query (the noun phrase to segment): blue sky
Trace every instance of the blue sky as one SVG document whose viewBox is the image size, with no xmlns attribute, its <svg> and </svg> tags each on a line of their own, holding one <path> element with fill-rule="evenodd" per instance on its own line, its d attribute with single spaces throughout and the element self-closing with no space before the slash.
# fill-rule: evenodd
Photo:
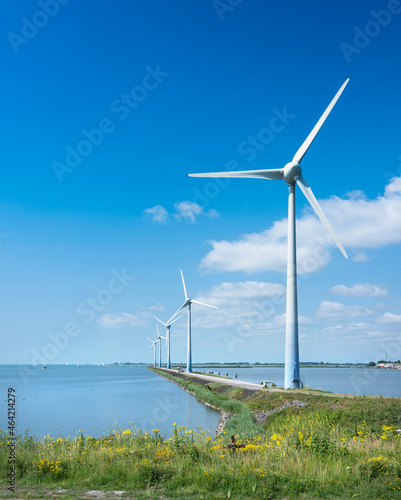
<svg viewBox="0 0 401 500">
<path fill-rule="evenodd" d="M 184 301 L 179 269 L 183 269 L 190 296 L 218 306 L 219 310 L 193 307 L 193 361 L 235 361 L 284 362 L 284 346 L 287 188 L 284 182 L 238 179 L 228 181 L 188 178 L 186 173 L 238 169 L 280 168 L 290 161 L 342 83 L 350 76 L 350 82 L 302 163 L 303 173 L 350 256 L 345 260 L 317 221 L 301 192 L 297 190 L 300 340 L 301 361 L 361 362 L 385 358 L 401 358 L 401 299 L 399 258 L 401 241 L 400 48 L 401 3 L 397 0 L 323 3 L 319 2 L 232 0 L 193 2 L 151 0 L 147 2 L 47 0 L 6 2 L 0 24 L 3 70 L 1 84 L 2 111 L 0 152 L 2 159 L 0 238 L 1 363 L 67 363 L 152 362 L 153 354 L 146 337 L 156 336 L 155 315 L 166 321 Z M 172 361 L 186 361 L 186 317 L 172 327 Z"/>
</svg>

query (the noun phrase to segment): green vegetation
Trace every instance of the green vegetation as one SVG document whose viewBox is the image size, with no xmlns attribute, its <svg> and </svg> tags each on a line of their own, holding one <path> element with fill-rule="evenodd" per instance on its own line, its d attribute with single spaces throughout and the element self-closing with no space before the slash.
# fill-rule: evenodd
<svg viewBox="0 0 401 500">
<path fill-rule="evenodd" d="M 206 373 L 198 371 L 195 371 L 192 373 L 197 374 L 205 375 L 218 378 L 229 379 L 231 379 L 232 378 L 224 375 L 223 375 L 212 373 Z"/>
<path fill-rule="evenodd" d="M 201 400 L 234 414 L 223 433 L 213 438 L 202 430 L 195 431 L 173 425 L 170 436 L 161 436 L 157 428 L 150 433 L 141 431 L 133 425 L 123 431 L 117 429 L 109 436 L 100 438 L 84 437 L 82 433 L 72 438 L 53 438 L 49 436 L 38 442 L 28 435 L 17 437 L 17 498 L 50 498 L 60 487 L 68 492 L 56 495 L 61 498 L 85 498 L 84 492 L 93 489 L 109 492 L 113 490 L 125 490 L 121 498 L 228 499 L 267 499 L 271 498 L 306 499 L 326 498 L 399 499 L 401 494 L 401 431 L 401 400 L 393 398 L 345 397 L 297 392 L 271 392 L 267 390 L 254 391 L 227 386 L 222 383 L 195 379 L 179 374 L 174 379 Z M 3 480 L 1 494 L 2 498 L 11 498 L 4 485 L 9 470 L 7 444 L 7 435 L 4 431 L 0 436 L 0 472 Z M 233 432 L 238 443 L 246 445 L 234 453 L 226 447 Z"/>
<path fill-rule="evenodd" d="M 249 407 L 237 397 L 239 389 L 235 387 L 226 386 L 223 382 L 210 382 L 200 379 L 196 383 L 193 378 L 180 373 L 172 374 L 164 370 L 157 369 L 152 367 L 151 370 L 161 375 L 178 383 L 182 387 L 196 396 L 199 400 L 225 412 L 233 414 L 225 428 L 228 433 L 234 434 L 238 434 L 250 437 L 254 436 L 260 433 L 260 427 L 256 424 Z"/>
</svg>

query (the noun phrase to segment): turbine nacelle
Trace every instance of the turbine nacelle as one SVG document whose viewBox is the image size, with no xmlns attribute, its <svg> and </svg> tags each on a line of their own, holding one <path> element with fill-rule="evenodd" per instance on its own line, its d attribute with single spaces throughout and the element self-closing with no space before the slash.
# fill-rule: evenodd
<svg viewBox="0 0 401 500">
<path fill-rule="evenodd" d="M 302 176 L 302 170 L 298 162 L 294 161 L 293 161 L 286 164 L 283 170 L 283 180 L 289 184 L 295 184 L 297 179 Z"/>
</svg>

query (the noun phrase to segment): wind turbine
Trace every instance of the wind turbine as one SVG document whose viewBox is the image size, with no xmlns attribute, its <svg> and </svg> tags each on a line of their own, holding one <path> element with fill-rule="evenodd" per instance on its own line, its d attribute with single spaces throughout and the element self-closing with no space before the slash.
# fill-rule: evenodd
<svg viewBox="0 0 401 500">
<path fill-rule="evenodd" d="M 167 351 L 167 369 L 171 369 L 170 356 L 170 329 L 172 324 L 176 321 L 182 317 L 180 315 L 179 317 L 170 322 L 165 323 L 158 318 L 156 317 L 154 318 L 166 327 L 166 333 Z"/>
<path fill-rule="evenodd" d="M 160 335 L 157 323 L 156 322 L 157 334 L 158 334 L 157 341 L 159 341 L 159 366 L 161 369 L 161 339 L 166 339 L 166 338 Z"/>
<path fill-rule="evenodd" d="M 295 203 L 295 184 L 297 184 L 344 256 L 348 257 L 342 245 L 322 210 L 305 179 L 302 177 L 301 162 L 316 136 L 348 83 L 349 77 L 343 84 L 334 97 L 308 136 L 296 153 L 291 162 L 287 163 L 284 168 L 242 171 L 187 174 L 193 177 L 223 177 L 256 178 L 275 180 L 284 180 L 288 185 L 289 192 L 288 207 L 287 291 L 286 306 L 286 338 L 285 361 L 285 388 L 299 388 L 301 384 L 299 369 L 298 313 L 297 308 L 297 283 L 296 250 Z"/>
<path fill-rule="evenodd" d="M 154 352 L 154 366 L 156 366 L 156 345 L 159 341 L 159 367 L 161 367 L 161 339 L 165 339 L 165 337 L 161 336 L 159 332 L 158 326 L 156 323 L 157 332 L 158 336 L 155 341 L 152 341 L 152 340 L 148 338 L 149 341 L 152 342 L 151 348 L 152 347 L 154 346 L 155 351 Z"/>
<path fill-rule="evenodd" d="M 188 326 L 187 349 L 187 372 L 192 372 L 192 364 L 191 343 L 191 304 L 194 303 L 205 306 L 213 308 L 218 309 L 218 307 L 203 303 L 189 297 L 188 296 L 185 284 L 183 273 L 181 269 L 180 269 L 182 281 L 185 297 L 185 302 L 167 322 L 171 324 L 172 320 L 180 311 L 186 307 L 188 307 Z"/>
<path fill-rule="evenodd" d="M 149 347 L 151 348 L 154 347 L 154 365 L 156 368 L 156 345 L 158 341 L 159 343 L 159 339 L 157 339 L 154 341 L 148 338 L 147 339 L 153 344 Z"/>
</svg>

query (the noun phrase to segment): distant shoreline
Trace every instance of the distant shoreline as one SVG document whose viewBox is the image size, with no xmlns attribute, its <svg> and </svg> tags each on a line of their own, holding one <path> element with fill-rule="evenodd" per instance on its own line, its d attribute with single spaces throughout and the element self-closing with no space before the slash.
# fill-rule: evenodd
<svg viewBox="0 0 401 500">
<path fill-rule="evenodd" d="M 116 362 L 112 363 L 61 363 L 63 364 L 50 363 L 43 365 L 38 364 L 36 365 L 21 363 L 0 363 L 0 366 L 18 366 L 42 369 L 44 367 L 55 366 L 76 368 L 103 367 L 130 366 L 153 366 L 153 363 L 133 362 Z M 192 368 L 203 368 L 207 369 L 212 368 L 223 370 L 223 369 L 260 368 L 283 368 L 285 367 L 284 363 L 251 363 L 247 364 L 243 363 L 222 364 L 194 363 Z M 358 363 L 322 363 L 304 363 L 300 362 L 300 368 L 352 368 L 363 369 L 367 368 L 388 369 L 401 369 L 401 366 L 370 366 L 366 364 Z M 181 368 L 185 368 L 187 363 L 175 363 L 173 367 Z"/>
</svg>

